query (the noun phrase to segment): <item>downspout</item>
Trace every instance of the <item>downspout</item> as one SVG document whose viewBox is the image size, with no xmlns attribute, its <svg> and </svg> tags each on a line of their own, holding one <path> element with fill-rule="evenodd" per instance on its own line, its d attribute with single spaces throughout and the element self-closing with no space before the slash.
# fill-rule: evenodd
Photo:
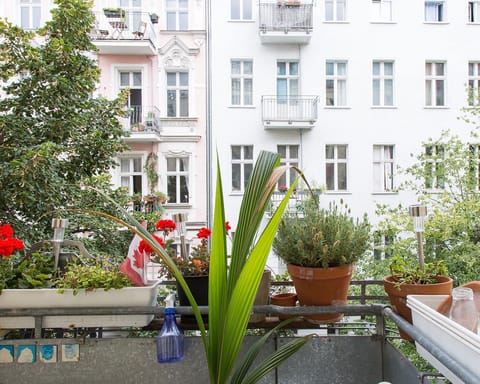
<svg viewBox="0 0 480 384">
<path fill-rule="evenodd" d="M 212 185 L 213 180 L 212 175 L 213 164 L 212 159 L 212 122 L 211 115 L 212 111 L 211 98 L 211 89 L 212 87 L 210 61 L 211 63 L 211 51 L 210 47 L 211 43 L 211 23 L 210 25 L 211 15 L 210 0 L 205 0 L 205 18 L 206 40 L 206 60 L 205 64 L 206 72 L 206 131 L 205 135 L 206 147 L 206 182 L 207 180 L 206 197 L 207 223 L 207 228 L 212 228 L 213 222 L 213 194 L 214 189 Z"/>
</svg>

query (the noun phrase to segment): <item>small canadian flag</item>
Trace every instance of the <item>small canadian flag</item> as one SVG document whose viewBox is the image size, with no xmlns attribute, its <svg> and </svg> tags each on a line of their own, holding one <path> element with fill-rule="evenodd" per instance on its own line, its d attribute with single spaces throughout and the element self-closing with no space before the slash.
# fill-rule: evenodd
<svg viewBox="0 0 480 384">
<path fill-rule="evenodd" d="M 129 247 L 128 254 L 125 260 L 120 266 L 120 270 L 127 275 L 129 279 L 133 282 L 135 286 L 145 286 L 148 282 L 146 269 L 149 257 L 144 251 L 139 249 L 139 245 L 141 241 L 141 237 L 136 234 L 135 235 Z M 142 226 L 146 227 L 147 223 L 146 221 L 142 222 Z"/>
</svg>

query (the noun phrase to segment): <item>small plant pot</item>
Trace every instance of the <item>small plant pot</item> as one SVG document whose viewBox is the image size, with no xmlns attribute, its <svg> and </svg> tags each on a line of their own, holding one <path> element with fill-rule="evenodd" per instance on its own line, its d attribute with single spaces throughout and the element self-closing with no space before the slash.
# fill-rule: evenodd
<svg viewBox="0 0 480 384">
<path fill-rule="evenodd" d="M 282 293 L 276 294 L 271 296 L 271 304 L 274 305 L 286 307 L 296 307 L 297 297 L 296 293 L 290 293 L 292 292 L 288 293 Z M 283 320 L 292 317 L 291 315 L 287 315 L 279 314 L 278 316 L 280 320 Z"/>
</svg>

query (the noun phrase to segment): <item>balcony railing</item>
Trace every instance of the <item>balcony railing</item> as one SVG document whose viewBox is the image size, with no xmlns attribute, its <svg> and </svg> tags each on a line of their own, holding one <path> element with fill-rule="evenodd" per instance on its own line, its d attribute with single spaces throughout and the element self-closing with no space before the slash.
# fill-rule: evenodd
<svg viewBox="0 0 480 384">
<path fill-rule="evenodd" d="M 313 5 L 303 3 L 299 1 L 279 1 L 276 3 L 259 3 L 259 23 L 260 33 L 262 40 L 267 43 L 287 43 L 291 42 L 304 43 L 308 43 L 313 27 L 312 17 L 313 9 Z"/>
<path fill-rule="evenodd" d="M 262 118 L 265 129 L 278 128 L 293 128 L 298 129 L 304 128 L 308 129 L 312 128 L 318 117 L 317 104 L 318 106 L 318 96 L 262 96 Z"/>
<path fill-rule="evenodd" d="M 98 47 L 101 53 L 110 54 L 119 54 L 123 53 L 128 54 L 154 54 L 157 43 L 157 35 L 150 19 L 150 15 L 146 12 L 128 11 L 124 11 L 124 13 L 118 17 L 108 17 L 102 12 L 95 12 L 95 26 L 91 33 L 91 37 Z M 124 50 L 128 47 L 123 45 L 128 43 L 129 52 Z"/>
<path fill-rule="evenodd" d="M 125 119 L 124 117 L 122 123 L 125 131 L 133 132 L 137 133 L 160 133 L 160 111 L 157 107 L 153 106 L 134 105 L 130 107 L 130 108 Z"/>
</svg>

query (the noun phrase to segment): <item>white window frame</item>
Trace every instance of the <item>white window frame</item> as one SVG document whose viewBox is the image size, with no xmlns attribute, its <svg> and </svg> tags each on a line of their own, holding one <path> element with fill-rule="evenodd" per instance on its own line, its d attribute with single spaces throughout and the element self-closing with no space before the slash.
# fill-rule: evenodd
<svg viewBox="0 0 480 384">
<path fill-rule="evenodd" d="M 176 155 L 169 154 L 165 156 L 166 168 L 166 179 L 168 199 L 168 204 L 190 204 L 190 169 L 191 159 L 189 154 L 184 153 Z M 169 161 L 174 161 L 174 169 L 169 169 Z M 182 191 L 182 177 L 184 180 L 186 191 Z M 182 170 L 181 163 L 182 159 L 184 162 L 184 169 Z M 170 178 L 174 178 L 173 189 Z"/>
<path fill-rule="evenodd" d="M 379 260 L 383 260 L 388 259 L 392 256 L 391 251 L 386 252 L 386 247 L 394 243 L 394 237 L 385 234 L 375 230 L 374 235 L 374 259 Z"/>
<path fill-rule="evenodd" d="M 292 167 L 292 166 L 299 167 L 300 163 L 300 145 L 296 144 L 277 144 L 277 152 L 280 156 L 280 161 L 281 165 Z M 297 173 L 294 169 L 289 169 L 289 171 L 284 173 L 281 177 L 278 182 L 278 186 L 283 185 L 289 187 L 296 177 Z"/>
<path fill-rule="evenodd" d="M 446 22 L 446 0 L 424 0 L 424 21 L 427 23 L 442 23 Z"/>
<path fill-rule="evenodd" d="M 231 145 L 231 170 L 232 174 L 231 183 L 232 192 L 243 193 L 248 182 L 248 178 L 249 178 L 253 169 L 254 159 L 254 145 Z M 235 173 L 234 167 L 239 169 L 239 177 L 238 184 L 240 185 L 235 185 L 234 175 Z M 240 157 L 235 159 L 233 155 L 234 148 L 240 148 Z M 249 152 L 251 154 L 251 158 L 244 155 Z"/>
<path fill-rule="evenodd" d="M 135 193 L 143 194 L 144 190 L 145 177 L 144 176 L 144 160 L 143 155 L 130 153 L 119 157 L 118 174 L 119 185 L 128 188 L 128 192 L 131 196 Z M 135 183 L 134 178 L 140 176 L 140 190 L 138 190 L 138 184 L 136 187 Z M 123 162 L 128 161 L 128 170 L 122 170 Z M 135 161 L 140 161 L 140 168 L 135 171 Z"/>
<path fill-rule="evenodd" d="M 231 67 L 231 105 L 236 106 L 253 106 L 253 59 L 232 59 L 230 69 Z M 238 86 L 238 95 L 235 94 L 235 87 Z M 233 67 L 236 62 L 239 67 Z M 238 68 L 238 72 L 236 72 L 236 68 Z"/>
<path fill-rule="evenodd" d="M 253 21 L 253 0 L 230 0 L 230 21 Z M 238 8 L 238 15 L 234 15 L 234 9 Z"/>
<path fill-rule="evenodd" d="M 373 145 L 373 188 L 374 192 L 393 192 L 395 185 L 394 181 L 395 177 L 395 145 Z"/>
<path fill-rule="evenodd" d="M 189 5 L 188 0 L 166 0 L 165 11 L 166 18 L 165 22 L 165 26 L 166 30 L 173 31 L 188 30 L 189 26 Z M 171 16 L 173 16 L 174 20 L 173 25 L 170 24 Z"/>
<path fill-rule="evenodd" d="M 468 1 L 468 23 L 475 24 L 476 24 L 480 23 L 480 0 L 470 0 L 472 1 Z"/>
<path fill-rule="evenodd" d="M 327 22 L 343 22 L 347 21 L 347 0 L 325 0 L 325 4 L 324 8 L 325 16 L 324 20 Z"/>
<path fill-rule="evenodd" d="M 325 87 L 325 106 L 332 107 L 339 106 L 343 107 L 347 105 L 347 90 L 348 68 L 348 62 L 345 60 L 326 60 L 325 74 L 326 78 Z M 330 98 L 328 94 L 328 89 L 330 89 L 328 85 L 331 82 L 333 82 L 333 97 Z M 339 74 L 339 69 L 340 65 L 344 65 L 345 69 L 344 74 Z M 328 74 L 328 68 L 330 64 L 333 65 L 333 73 Z M 343 87 L 339 86 L 343 83 Z"/>
<path fill-rule="evenodd" d="M 375 107 L 390 107 L 394 106 L 395 101 L 395 97 L 394 70 L 394 61 L 388 60 L 374 60 L 372 63 L 372 105 Z M 391 102 L 387 99 L 387 95 L 386 91 L 388 83 L 391 83 Z M 386 64 L 391 64 L 391 74 L 386 73 Z M 379 85 L 378 88 L 378 96 L 376 92 L 375 84 L 377 81 Z M 378 65 L 379 70 L 377 74 L 375 72 L 375 65 Z M 375 100 L 377 96 L 378 101 Z"/>
<path fill-rule="evenodd" d="M 444 166 L 445 150 L 445 146 L 441 144 L 434 144 L 432 145 L 426 145 L 425 148 L 426 165 L 425 174 L 425 188 L 428 190 L 445 190 L 445 173 Z M 427 174 L 429 175 L 430 181 L 427 178 Z"/>
<path fill-rule="evenodd" d="M 21 27 L 26 30 L 36 30 L 41 27 L 42 14 L 41 16 L 42 10 L 42 0 L 20 0 L 20 5 L 19 10 L 20 16 L 19 18 Z M 24 11 L 28 13 L 28 20 L 23 19 Z"/>
<path fill-rule="evenodd" d="M 372 0 L 372 22 L 393 22 L 393 0 Z"/>
<path fill-rule="evenodd" d="M 348 144 L 326 144 L 325 147 L 325 182 L 326 188 L 328 192 L 346 192 L 348 189 Z M 341 180 L 339 180 L 340 167 L 345 167 L 345 178 L 344 182 L 345 186 L 341 188 Z M 345 150 L 345 158 L 339 156 L 339 148 L 344 146 Z M 333 147 L 333 158 L 327 158 L 328 149 L 329 147 Z M 330 187 L 329 177 L 333 177 L 333 187 L 334 188 Z M 329 175 L 328 168 L 331 168 L 333 172 L 333 175 Z M 333 165 L 333 167 L 329 167 L 329 165 Z"/>
<path fill-rule="evenodd" d="M 445 61 L 427 61 L 425 64 L 425 106 L 430 107 L 446 107 L 446 70 L 447 70 Z"/>
<path fill-rule="evenodd" d="M 276 84 L 277 88 L 276 92 L 277 96 L 277 101 L 280 103 L 285 103 L 288 101 L 294 104 L 298 102 L 298 97 L 300 93 L 299 87 L 300 85 L 300 66 L 298 60 L 277 60 L 277 67 Z M 279 74 L 279 68 L 281 64 L 285 64 L 285 74 Z M 285 93 L 280 92 L 279 83 L 280 81 L 285 84 Z M 296 73 L 291 69 L 296 66 L 297 70 Z"/>
<path fill-rule="evenodd" d="M 479 98 L 480 96 L 480 61 L 469 61 L 468 66 L 468 106 L 476 106 L 480 104 Z"/>
<path fill-rule="evenodd" d="M 189 116 L 190 90 L 189 92 L 190 77 L 190 73 L 187 71 L 174 71 L 166 70 L 166 100 L 167 104 L 166 108 L 167 112 L 167 117 L 178 118 L 184 118 Z M 175 113 L 170 115 L 169 106 L 169 96 L 173 91 L 175 95 Z M 175 74 L 175 85 L 168 84 L 168 74 Z M 185 112 L 182 108 L 182 94 L 184 95 L 186 91 L 186 96 L 187 100 L 185 105 L 187 110 Z M 187 84 L 182 84 L 182 78 L 181 74 L 187 74 Z"/>
</svg>

